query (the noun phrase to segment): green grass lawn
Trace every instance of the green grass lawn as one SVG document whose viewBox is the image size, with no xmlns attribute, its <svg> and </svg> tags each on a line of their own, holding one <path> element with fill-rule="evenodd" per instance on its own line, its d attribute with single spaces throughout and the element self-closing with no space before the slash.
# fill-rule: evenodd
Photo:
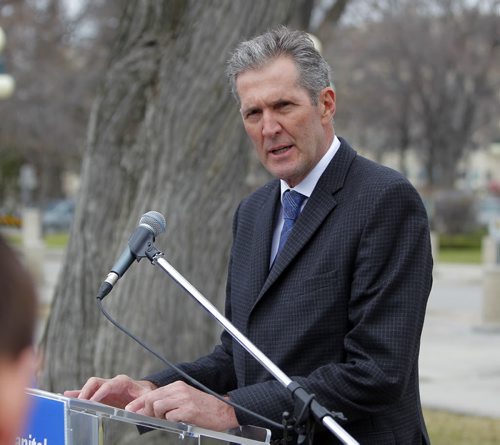
<svg viewBox="0 0 500 445">
<path fill-rule="evenodd" d="M 424 410 L 424 416 L 432 445 L 496 445 L 500 444 L 500 419 L 495 419 L 454 414 L 442 411 Z"/>
<path fill-rule="evenodd" d="M 64 248 L 67 246 L 69 238 L 69 233 L 61 232 L 63 233 L 57 233 L 51 234 L 44 236 L 44 240 L 46 247 L 51 248 Z"/>
<path fill-rule="evenodd" d="M 457 263 L 480 264 L 482 261 L 482 242 L 487 232 L 483 229 L 471 233 L 463 234 L 438 234 L 437 237 L 439 244 L 439 254 L 438 261 L 448 263 Z"/>
<path fill-rule="evenodd" d="M 446 263 L 457 263 L 476 264 L 480 264 L 482 261 L 481 252 L 481 248 L 448 248 L 442 247 L 439 251 L 438 261 Z"/>
<path fill-rule="evenodd" d="M 48 248 L 58 249 L 62 249 L 66 247 L 68 243 L 69 239 L 69 233 L 60 232 L 62 233 L 57 233 L 49 234 L 43 237 L 44 244 Z M 22 237 L 20 233 L 10 233 L 6 235 L 7 240 L 14 246 L 22 246 Z"/>
</svg>

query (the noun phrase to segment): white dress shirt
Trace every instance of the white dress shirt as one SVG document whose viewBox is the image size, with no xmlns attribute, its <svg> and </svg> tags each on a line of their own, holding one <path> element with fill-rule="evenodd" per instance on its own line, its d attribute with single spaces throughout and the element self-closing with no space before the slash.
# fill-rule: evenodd
<svg viewBox="0 0 500 445">
<path fill-rule="evenodd" d="M 281 203 L 282 201 L 283 193 L 287 190 L 294 190 L 307 197 L 302 205 L 301 210 L 302 211 L 313 191 L 318 181 L 340 147 L 340 141 L 335 135 L 332 143 L 328 150 L 322 158 L 303 180 L 293 188 L 290 188 L 284 180 L 280 180 L 281 192 Z M 271 268 L 277 254 L 281 232 L 284 222 L 282 205 L 273 236 L 270 263 Z"/>
</svg>

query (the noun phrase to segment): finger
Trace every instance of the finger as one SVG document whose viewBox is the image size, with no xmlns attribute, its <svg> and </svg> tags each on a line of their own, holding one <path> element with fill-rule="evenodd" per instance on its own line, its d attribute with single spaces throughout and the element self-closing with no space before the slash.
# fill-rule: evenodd
<svg viewBox="0 0 500 445">
<path fill-rule="evenodd" d="M 142 414 L 146 416 L 155 417 L 154 412 L 153 406 L 156 400 L 159 400 L 162 396 L 158 394 L 149 394 L 144 396 L 144 398 L 140 401 L 137 403 L 141 403 L 140 408 L 141 414 Z"/>
<path fill-rule="evenodd" d="M 131 412 L 136 412 L 140 414 L 144 414 L 143 413 L 142 411 L 145 405 L 144 396 L 139 397 L 128 404 L 126 405 L 124 409 Z M 138 411 L 142 410 L 141 411 L 141 412 Z"/>
<path fill-rule="evenodd" d="M 144 394 L 126 406 L 128 410 L 152 417 L 164 418 L 164 413 L 179 406 L 179 402 L 176 401 L 175 394 L 172 394 L 170 388 L 164 387 L 157 390 Z"/>
<path fill-rule="evenodd" d="M 67 397 L 76 398 L 78 397 L 81 392 L 81 390 L 66 390 L 68 391 L 64 391 L 63 395 Z"/>
<path fill-rule="evenodd" d="M 81 390 L 79 395 L 78 396 L 79 399 L 88 400 L 90 400 L 93 394 L 97 391 L 99 387 L 103 384 L 104 380 L 96 377 L 93 377 L 89 379 Z"/>
<path fill-rule="evenodd" d="M 174 422 L 195 423 L 185 418 L 181 409 L 175 409 L 170 411 L 169 411 L 162 417 L 169 421 Z"/>
<path fill-rule="evenodd" d="M 155 402 L 153 401 L 149 402 L 144 399 L 140 400 L 135 400 L 127 405 L 125 409 L 128 411 L 134 412 L 142 415 L 151 417 L 155 417 L 154 411 L 153 407 Z"/>
<path fill-rule="evenodd" d="M 100 402 L 107 398 L 110 395 L 114 393 L 114 386 L 112 381 L 109 381 L 104 383 L 97 389 L 89 400 L 97 402 Z"/>
<path fill-rule="evenodd" d="M 177 404 L 173 403 L 173 401 L 169 399 L 158 399 L 153 402 L 151 407 L 152 415 L 157 418 L 167 418 L 166 415 L 173 411 L 174 411 L 178 408 Z"/>
</svg>

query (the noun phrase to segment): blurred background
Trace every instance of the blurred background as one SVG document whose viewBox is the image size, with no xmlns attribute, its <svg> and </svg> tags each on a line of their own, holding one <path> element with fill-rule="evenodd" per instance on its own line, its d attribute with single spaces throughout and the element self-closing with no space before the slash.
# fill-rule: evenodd
<svg viewBox="0 0 500 445">
<path fill-rule="evenodd" d="M 223 75 L 224 62 L 236 43 L 280 22 L 310 32 L 317 38 L 323 54 L 332 67 L 337 98 L 336 133 L 346 138 L 359 153 L 403 172 L 418 189 L 428 210 L 433 236 L 435 283 L 422 344 L 423 403 L 434 443 L 500 443 L 500 408 L 479 409 L 465 396 L 435 398 L 435 384 L 439 385 L 434 358 L 471 339 L 472 350 L 485 346 L 485 361 L 494 365 L 482 391 L 500 396 L 500 364 L 494 351 L 500 344 L 500 4 L 498 0 L 318 0 L 257 2 L 230 1 L 2 0 L 0 7 L 0 229 L 22 253 L 38 281 L 42 303 L 39 331 L 41 356 L 40 387 L 54 391 L 81 384 L 90 374 L 143 373 L 159 367 L 138 349 L 123 353 L 130 345 L 102 321 L 92 302 L 94 293 L 142 213 L 152 208 L 166 213 L 173 236 L 166 245 L 173 259 L 222 307 L 232 214 L 241 197 L 270 179 L 252 154 Z M 218 329 L 188 306 L 183 307 L 198 337 L 172 311 L 177 303 L 164 301 L 177 292 L 144 268 L 130 273 L 120 289 L 121 304 L 110 302 L 111 308 L 151 341 L 161 345 L 175 359 L 186 359 L 208 350 L 217 339 Z M 454 351 L 457 362 L 443 368 L 445 381 L 467 357 L 468 351 Z M 197 220 L 200 212 L 212 214 L 211 225 L 202 241 Z M 223 203 L 205 203 L 204 193 L 223 188 Z M 145 295 L 157 314 L 147 314 L 136 295 Z M 456 384 L 465 386 L 469 378 L 483 379 L 474 368 Z M 150 333 L 151 323 L 165 324 L 168 333 Z M 428 344 L 441 344 L 445 352 L 425 348 Z M 489 406 L 489 401 L 479 398 L 477 407 Z M 80 338 L 77 346 L 67 338 Z M 111 344 L 116 352 L 104 353 Z"/>
<path fill-rule="evenodd" d="M 499 35 L 498 2 L 493 0 L 418 1 L 390 0 L 385 1 L 363 0 L 306 2 L 302 26 L 320 38 L 323 52 L 333 69 L 339 104 L 336 125 L 337 132 L 348 139 L 363 154 L 403 172 L 418 188 L 427 203 L 434 230 L 441 235 L 472 235 L 478 248 L 478 233 L 484 234 L 491 218 L 500 215 Z M 125 2 L 92 0 L 3 0 L 0 11 L 3 47 L 0 60 L 1 91 L 0 154 L 0 223 L 4 226 L 20 227 L 23 206 L 34 206 L 42 212 L 42 234 L 68 232 L 78 190 L 87 127 L 92 104 L 111 56 Z M 447 236 L 444 247 L 454 243 Z"/>
</svg>

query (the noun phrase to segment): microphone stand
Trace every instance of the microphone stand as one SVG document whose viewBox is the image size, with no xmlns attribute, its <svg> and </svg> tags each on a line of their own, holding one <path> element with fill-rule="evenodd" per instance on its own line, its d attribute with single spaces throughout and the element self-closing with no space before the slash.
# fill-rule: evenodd
<svg viewBox="0 0 500 445">
<path fill-rule="evenodd" d="M 358 445 L 360 444 L 335 421 L 334 417 L 346 420 L 342 413 L 331 413 L 314 399 L 314 395 L 310 394 L 296 382 L 293 381 L 245 336 L 226 318 L 222 315 L 212 303 L 208 300 L 192 285 L 164 258 L 162 253 L 149 241 L 140 248 L 131 250 L 137 259 L 147 257 L 153 264 L 158 266 L 165 272 L 181 287 L 189 294 L 208 312 L 218 321 L 231 336 L 286 388 L 290 391 L 295 402 L 295 414 L 294 425 L 299 434 L 299 442 L 303 441 L 311 428 L 311 413 L 317 421 L 321 423 L 345 445 Z M 285 438 L 287 434 L 287 424 L 285 428 Z M 286 419 L 288 412 L 282 416 Z"/>
</svg>

